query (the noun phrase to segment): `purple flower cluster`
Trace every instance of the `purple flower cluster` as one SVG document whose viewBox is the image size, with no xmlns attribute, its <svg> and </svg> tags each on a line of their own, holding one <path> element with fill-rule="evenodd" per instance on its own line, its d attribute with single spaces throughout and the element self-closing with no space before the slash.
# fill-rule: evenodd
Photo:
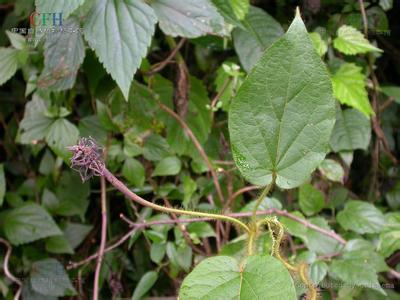
<svg viewBox="0 0 400 300">
<path fill-rule="evenodd" d="M 77 145 L 67 147 L 67 149 L 73 152 L 73 155 L 71 159 L 71 168 L 79 172 L 82 181 L 85 181 L 89 179 L 93 176 L 102 176 L 105 166 L 103 158 L 103 148 L 99 147 L 94 139 L 90 137 L 88 138 L 83 137 L 79 140 Z"/>
</svg>

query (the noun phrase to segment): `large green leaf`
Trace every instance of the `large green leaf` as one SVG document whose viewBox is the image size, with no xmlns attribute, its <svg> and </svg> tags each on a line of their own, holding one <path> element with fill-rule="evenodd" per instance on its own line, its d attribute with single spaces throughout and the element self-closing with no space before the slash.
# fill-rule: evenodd
<svg viewBox="0 0 400 300">
<path fill-rule="evenodd" d="M 269 299 L 271 300 L 296 299 L 296 294 L 293 281 L 287 269 L 276 259 L 270 256 L 257 256 L 249 256 L 241 266 L 233 257 L 223 256 L 218 256 L 205 259 L 186 277 L 182 284 L 179 295 L 180 300 L 195 299 Z"/>
<path fill-rule="evenodd" d="M 50 236 L 61 235 L 62 233 L 48 212 L 38 205 L 33 203 L 29 203 L 14 209 L 7 213 L 4 222 L 4 231 L 8 240 L 13 244 L 16 245 L 27 243 Z"/>
<path fill-rule="evenodd" d="M 254 184 L 263 186 L 269 184 L 275 175 L 277 186 L 284 188 L 292 188 L 300 185 L 309 178 L 311 173 L 325 157 L 328 147 L 328 142 L 335 120 L 335 104 L 332 96 L 331 83 L 326 69 L 314 48 L 301 18 L 297 16 L 284 36 L 266 50 L 262 57 L 241 86 L 231 105 L 229 115 L 229 128 L 234 159 L 240 171 L 247 180 Z"/>
<path fill-rule="evenodd" d="M 117 83 L 124 95 L 127 100 L 134 74 L 146 53 L 151 41 L 156 21 L 156 17 L 151 7 L 140 0 L 123 0 L 119 1 L 111 0 L 101 0 L 95 1 L 84 25 L 84 34 L 91 48 L 93 48 L 106 69 Z"/>
<path fill-rule="evenodd" d="M 18 56 L 19 50 L 18 50 L 11 48 L 6 48 L 0 47 L 0 85 L 4 84 L 6 82 L 14 75 L 17 70 L 18 66 Z"/>
<path fill-rule="evenodd" d="M 377 233 L 381 232 L 384 228 L 386 224 L 385 218 L 381 211 L 380 211 L 373 205 L 369 203 L 361 201 L 355 200 L 353 201 L 349 201 L 341 212 L 339 212 L 337 216 L 337 220 L 341 226 L 345 229 L 354 231 L 361 234 L 368 233 Z"/>
<path fill-rule="evenodd" d="M 73 87 L 78 70 L 84 59 L 85 52 L 83 40 L 81 34 L 76 32 L 62 31 L 63 32 L 50 33 L 46 36 L 44 56 L 45 56 L 45 66 L 38 80 L 39 87 L 44 88 L 50 88 L 56 90 L 65 90 Z M 72 28 L 78 30 L 79 26 L 79 22 L 76 19 L 72 18 L 64 22 L 65 28 Z"/>
<path fill-rule="evenodd" d="M 324 197 L 322 192 L 314 187 L 313 186 L 313 185 L 307 183 L 307 184 L 302 185 L 299 189 L 299 203 L 300 207 L 305 214 L 309 216 L 319 212 L 324 206 Z"/>
<path fill-rule="evenodd" d="M 370 43 L 363 35 L 363 34 L 353 27 L 347 25 L 343 25 L 338 29 L 337 33 L 337 37 L 334 39 L 333 44 L 336 49 L 345 54 L 352 55 L 362 53 L 366 53 L 371 51 L 375 51 L 382 52 L 380 49 L 370 44 Z"/>
<path fill-rule="evenodd" d="M 32 265 L 30 281 L 32 288 L 37 292 L 44 295 L 53 296 L 71 296 L 77 294 L 62 264 L 58 260 L 51 258 L 47 259 L 41 260 L 36 262 Z"/>
<path fill-rule="evenodd" d="M 62 17 L 65 19 L 81 5 L 83 4 L 85 0 L 36 0 L 35 2 L 37 11 L 40 13 L 62 13 Z"/>
<path fill-rule="evenodd" d="M 261 9 L 253 6 L 250 6 L 249 12 L 243 21 L 243 28 L 237 28 L 232 32 L 235 50 L 238 55 L 243 68 L 248 71 L 253 67 L 263 54 L 264 50 L 280 37 L 284 32 L 280 24 L 271 16 Z"/>
<path fill-rule="evenodd" d="M 379 282 L 377 276 L 376 272 L 370 265 L 370 264 L 362 259 L 346 259 L 334 260 L 330 266 L 329 270 L 329 274 L 335 279 L 339 279 L 345 283 L 353 286 L 357 286 L 369 288 L 374 289 L 386 295 Z"/>
<path fill-rule="evenodd" d="M 374 114 L 373 110 L 369 102 L 368 95 L 365 86 L 365 76 L 362 72 L 361 68 L 352 63 L 343 63 L 337 71 L 332 77 L 333 92 L 336 98 L 343 104 L 348 105 L 357 109 L 363 113 L 368 117 Z"/>
<path fill-rule="evenodd" d="M 334 128 L 331 136 L 330 143 L 332 150 L 336 152 L 343 151 L 349 151 L 353 150 L 360 149 L 366 150 L 370 142 L 371 136 L 371 128 L 369 120 L 362 114 L 358 110 L 352 109 L 347 109 L 343 110 L 339 108 L 337 110 L 335 127 Z"/>
<path fill-rule="evenodd" d="M 221 15 L 217 11 L 215 7 L 211 4 L 209 0 L 187 0 L 183 1 L 177 0 L 152 0 L 151 5 L 159 20 L 160 27 L 166 35 L 179 36 L 193 38 L 209 34 L 219 34 L 223 31 L 224 25 L 224 21 Z"/>
</svg>

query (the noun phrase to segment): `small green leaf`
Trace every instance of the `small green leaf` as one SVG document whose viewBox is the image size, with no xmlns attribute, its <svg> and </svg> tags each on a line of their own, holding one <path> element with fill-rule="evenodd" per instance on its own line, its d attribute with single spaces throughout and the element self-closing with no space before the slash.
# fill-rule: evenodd
<svg viewBox="0 0 400 300">
<path fill-rule="evenodd" d="M 124 163 L 122 170 L 123 176 L 132 184 L 136 187 L 143 187 L 145 180 L 145 170 L 142 164 L 137 160 L 133 158 L 127 158 Z"/>
<path fill-rule="evenodd" d="M 150 257 L 152 261 L 158 264 L 161 262 L 165 255 L 166 251 L 166 243 L 152 243 L 150 250 Z"/>
<path fill-rule="evenodd" d="M 314 261 L 310 266 L 310 267 L 309 271 L 310 277 L 314 283 L 315 284 L 319 284 L 325 277 L 328 271 L 328 265 L 323 261 Z"/>
<path fill-rule="evenodd" d="M 36 94 L 34 94 L 31 101 L 27 102 L 25 106 L 25 112 L 19 128 L 20 133 L 19 142 L 23 144 L 35 144 L 39 141 L 45 138 L 49 128 L 52 124 L 53 120 L 45 115 L 46 110 L 47 112 L 47 107 L 44 101 Z"/>
<path fill-rule="evenodd" d="M 234 258 L 226 256 L 218 256 L 205 259 L 183 280 L 179 294 L 179 299 L 183 300 L 194 299 L 267 299 L 276 300 L 297 299 L 293 281 L 287 269 L 276 259 L 270 256 L 261 256 L 257 255 L 248 257 L 241 266 Z"/>
<path fill-rule="evenodd" d="M 312 185 L 307 183 L 299 187 L 299 204 L 301 209 L 305 214 L 309 216 L 318 213 L 324 206 L 324 196 L 322 192 L 318 189 L 317 189 Z"/>
<path fill-rule="evenodd" d="M 363 34 L 356 29 L 352 27 L 347 25 L 343 25 L 338 29 L 337 33 L 337 37 L 334 39 L 333 44 L 336 49 L 345 54 L 352 55 L 361 53 L 365 53 L 373 51 L 382 52 L 382 50 L 370 44 L 370 43 L 363 35 Z"/>
<path fill-rule="evenodd" d="M 73 249 L 77 248 L 84 240 L 93 227 L 92 225 L 88 225 L 68 222 L 64 229 L 63 230 L 66 238 Z"/>
<path fill-rule="evenodd" d="M 64 235 L 61 235 L 57 236 L 53 236 L 46 239 L 46 243 L 45 247 L 47 252 L 58 254 L 71 254 L 75 253 L 68 241 Z"/>
<path fill-rule="evenodd" d="M 351 230 L 361 234 L 368 233 L 377 233 L 381 232 L 386 224 L 385 218 L 382 213 L 373 205 L 369 203 L 357 200 L 353 200 L 348 202 L 343 210 L 337 214 L 337 220 L 342 227 L 347 230 Z"/>
<path fill-rule="evenodd" d="M 400 104 L 400 87 L 398 86 L 381 86 L 381 89 L 383 93 L 390 97 L 393 97 L 396 102 Z"/>
<path fill-rule="evenodd" d="M 145 3 L 140 0 L 122 0 L 120 1 L 108 0 L 95 1 L 84 25 L 84 35 L 90 46 L 94 50 L 108 72 L 117 83 L 126 99 L 128 99 L 129 92 L 134 73 L 140 65 L 142 58 L 146 55 L 147 49 L 150 45 L 156 21 L 156 17 L 152 9 Z"/>
<path fill-rule="evenodd" d="M 243 21 L 243 28 L 235 28 L 232 33 L 235 50 L 238 55 L 243 68 L 248 71 L 258 62 L 265 49 L 266 49 L 281 36 L 282 36 L 284 32 L 280 24 L 272 17 L 263 10 L 254 6 L 250 6 L 249 12 Z"/>
<path fill-rule="evenodd" d="M 371 136 L 371 127 L 369 119 L 357 110 L 353 109 L 343 109 L 337 108 L 336 121 L 335 126 L 332 133 L 330 143 L 332 150 L 336 152 L 345 151 L 350 151 L 358 149 L 366 150 L 370 142 Z"/>
<path fill-rule="evenodd" d="M 10 48 L 6 48 L 0 47 L 0 85 L 2 85 L 6 82 L 14 75 L 17 70 L 18 66 L 18 58 L 19 50 L 14 49 Z"/>
<path fill-rule="evenodd" d="M 285 35 L 266 50 L 262 57 L 243 83 L 231 104 L 229 114 L 229 129 L 233 156 L 237 166 L 245 178 L 253 184 L 263 186 L 269 184 L 276 176 L 276 184 L 282 188 L 293 188 L 299 186 L 308 179 L 311 173 L 320 163 L 324 158 L 328 149 L 329 138 L 335 122 L 335 104 L 332 96 L 331 83 L 326 68 L 313 47 L 303 22 L 300 17 L 296 17 Z M 249 44 L 245 47 L 253 48 Z"/>
<path fill-rule="evenodd" d="M 171 156 L 163 159 L 159 162 L 157 164 L 152 176 L 167 176 L 176 175 L 180 172 L 181 168 L 181 161 L 175 156 Z"/>
<path fill-rule="evenodd" d="M 365 86 L 365 76 L 362 72 L 362 68 L 357 66 L 352 63 L 343 63 L 340 67 L 336 73 L 332 77 L 332 83 L 334 95 L 339 101 L 340 103 L 348 105 L 357 109 L 367 116 L 369 118 L 370 115 L 374 115 L 374 113 L 368 98 L 368 95 Z"/>
<path fill-rule="evenodd" d="M 0 208 L 3 204 L 4 198 L 6 191 L 6 182 L 4 168 L 4 164 L 0 164 Z"/>
<path fill-rule="evenodd" d="M 30 282 L 32 286 L 33 290 L 41 294 L 51 296 L 71 296 L 76 295 L 76 292 L 70 281 L 70 280 L 62 264 L 55 259 L 49 258 L 42 260 L 38 261 L 32 264 Z"/>
<path fill-rule="evenodd" d="M 321 173 L 324 176 L 328 179 L 332 181 L 339 182 L 343 182 L 344 172 L 343 168 L 339 163 L 334 160 L 330 159 L 326 159 L 319 165 L 318 169 Z"/>
<path fill-rule="evenodd" d="M 38 205 L 33 203 L 28 203 L 20 207 L 13 209 L 6 214 L 4 222 L 4 230 L 7 238 L 13 245 L 18 245 L 27 243 L 50 236 L 61 235 L 62 233 L 48 212 Z"/>
<path fill-rule="evenodd" d="M 157 280 L 158 276 L 158 273 L 154 271 L 150 271 L 146 273 L 145 273 L 137 284 L 131 299 L 134 300 L 138 300 L 142 299 L 145 294 L 150 290 Z"/>
<path fill-rule="evenodd" d="M 320 56 L 324 56 L 326 53 L 328 48 L 326 42 L 323 40 L 318 32 L 311 32 L 313 33 L 309 33 L 309 35 L 313 44 L 313 45 L 317 52 Z"/>
<path fill-rule="evenodd" d="M 193 38 L 209 34 L 222 34 L 224 27 L 224 23 L 223 19 L 219 14 L 214 6 L 207 0 L 187 0 L 183 1 L 177 0 L 156 0 L 151 1 L 151 5 L 158 18 L 160 27 L 165 34 L 175 37 L 180 36 L 189 38 Z"/>
<path fill-rule="evenodd" d="M 26 39 L 23 35 L 11 32 L 7 30 L 6 33 L 10 41 L 12 46 L 16 49 L 21 50 L 26 48 Z"/>
<path fill-rule="evenodd" d="M 85 0 L 36 0 L 35 2 L 36 8 L 39 13 L 62 13 L 62 18 L 65 19 L 81 5 L 83 4 Z"/>
</svg>

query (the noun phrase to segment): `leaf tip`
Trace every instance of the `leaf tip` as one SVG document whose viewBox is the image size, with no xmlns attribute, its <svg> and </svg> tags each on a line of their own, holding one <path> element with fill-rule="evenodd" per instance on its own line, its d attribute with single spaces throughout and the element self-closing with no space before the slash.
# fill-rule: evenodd
<svg viewBox="0 0 400 300">
<path fill-rule="evenodd" d="M 295 12 L 295 17 L 298 18 L 296 17 L 301 18 L 300 8 L 297 6 Z"/>
</svg>

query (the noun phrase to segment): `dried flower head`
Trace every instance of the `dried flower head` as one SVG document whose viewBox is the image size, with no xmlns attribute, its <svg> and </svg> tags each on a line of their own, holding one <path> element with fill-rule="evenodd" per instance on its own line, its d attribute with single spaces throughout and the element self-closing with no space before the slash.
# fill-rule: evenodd
<svg viewBox="0 0 400 300">
<path fill-rule="evenodd" d="M 73 152 L 73 155 L 71 159 L 71 168 L 79 172 L 82 181 L 85 181 L 89 179 L 93 176 L 102 176 L 105 166 L 103 159 L 103 148 L 99 147 L 94 139 L 90 137 L 88 138 L 83 137 L 79 140 L 77 145 L 67 147 L 67 149 Z"/>
</svg>

